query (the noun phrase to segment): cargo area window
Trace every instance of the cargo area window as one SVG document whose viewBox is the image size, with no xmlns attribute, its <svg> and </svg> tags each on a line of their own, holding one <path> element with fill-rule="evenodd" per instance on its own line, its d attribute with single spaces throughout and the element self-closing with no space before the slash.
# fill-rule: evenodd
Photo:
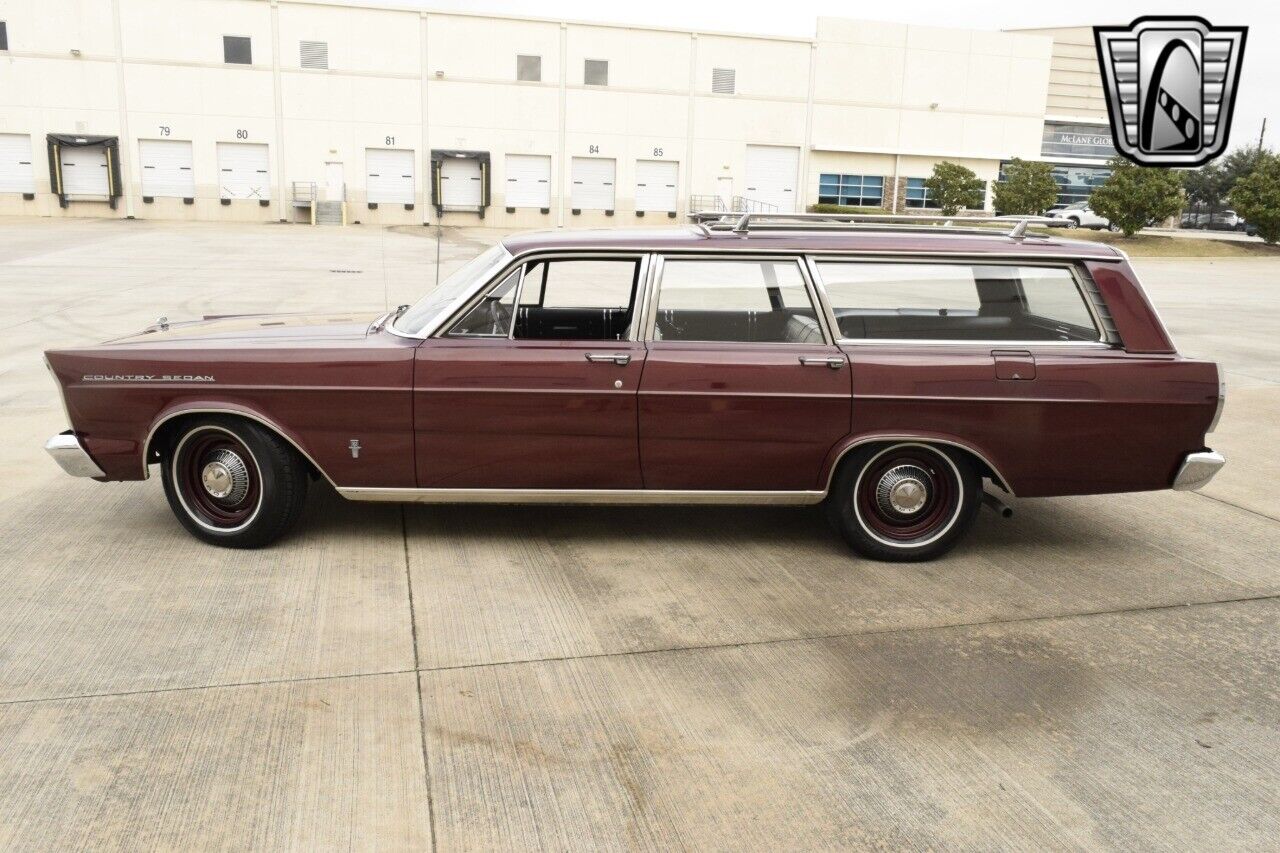
<svg viewBox="0 0 1280 853">
<path fill-rule="evenodd" d="M 1029 265 L 875 263 L 870 262 L 818 262 L 819 277 L 843 339 L 962 341 L 1099 341 L 1101 335 L 1075 278 L 1067 268 Z"/>
<path fill-rule="evenodd" d="M 787 260 L 689 260 L 667 259 L 663 265 L 653 336 L 654 340 L 677 341 L 716 341 L 760 343 L 824 344 L 824 336 L 798 264 Z"/>
</svg>

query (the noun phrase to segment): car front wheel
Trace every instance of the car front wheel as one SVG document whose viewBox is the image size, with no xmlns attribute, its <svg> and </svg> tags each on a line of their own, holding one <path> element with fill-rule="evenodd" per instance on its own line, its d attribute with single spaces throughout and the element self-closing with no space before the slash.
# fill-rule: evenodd
<svg viewBox="0 0 1280 853">
<path fill-rule="evenodd" d="M 263 547 L 279 538 L 296 522 L 305 501 L 309 476 L 299 455 L 286 441 L 257 424 L 242 419 L 214 416 L 185 423 L 172 437 L 162 462 L 162 482 L 170 507 L 186 529 L 201 540 L 224 547 L 245 548 Z"/>
<path fill-rule="evenodd" d="M 1069 229 L 1074 229 L 1079 227 L 1080 223 L 1079 219 L 1073 218 L 1067 218 L 1065 227 Z"/>
<path fill-rule="evenodd" d="M 867 446 L 853 451 L 841 466 L 827 500 L 827 511 L 833 524 L 853 550 L 872 559 L 900 562 L 931 560 L 948 552 L 971 526 L 981 500 L 981 480 L 970 461 L 963 455 L 918 441 Z"/>
</svg>

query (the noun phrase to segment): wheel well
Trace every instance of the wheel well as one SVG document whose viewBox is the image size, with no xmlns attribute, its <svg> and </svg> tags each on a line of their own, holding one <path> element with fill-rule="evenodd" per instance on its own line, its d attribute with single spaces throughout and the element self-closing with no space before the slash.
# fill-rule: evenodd
<svg viewBox="0 0 1280 853">
<path fill-rule="evenodd" d="M 217 411 L 219 412 L 194 412 L 175 416 L 165 421 L 154 431 L 144 451 L 144 465 L 148 466 L 163 461 L 163 456 L 188 424 L 212 417 L 254 425 L 274 435 L 296 451 L 312 481 L 320 478 L 322 474 L 306 453 L 301 452 L 295 443 L 273 426 L 263 421 L 232 412 Z"/>
<path fill-rule="evenodd" d="M 947 441 L 913 436 L 901 436 L 899 437 L 877 438 L 853 444 L 844 450 L 828 481 L 828 489 L 838 473 L 857 449 L 890 445 L 907 441 L 927 445 L 952 452 L 966 459 L 983 478 L 989 479 L 1006 493 L 1013 494 L 1012 490 L 990 463 L 981 455 L 965 446 Z"/>
</svg>

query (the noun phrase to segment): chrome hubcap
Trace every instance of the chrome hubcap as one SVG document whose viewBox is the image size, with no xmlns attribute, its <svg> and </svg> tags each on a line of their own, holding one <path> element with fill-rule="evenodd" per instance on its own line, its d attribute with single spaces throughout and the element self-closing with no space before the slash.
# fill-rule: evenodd
<svg viewBox="0 0 1280 853">
<path fill-rule="evenodd" d="M 925 471 L 913 465 L 900 465 L 885 473 L 878 484 L 876 493 L 878 506 L 885 512 L 901 516 L 910 516 L 920 511 L 927 503 L 929 496 L 929 476 Z"/>
<path fill-rule="evenodd" d="M 220 449 L 211 454 L 201 473 L 202 486 L 211 497 L 233 505 L 239 503 L 247 494 L 249 486 L 248 468 L 238 454 L 226 449 Z"/>
</svg>

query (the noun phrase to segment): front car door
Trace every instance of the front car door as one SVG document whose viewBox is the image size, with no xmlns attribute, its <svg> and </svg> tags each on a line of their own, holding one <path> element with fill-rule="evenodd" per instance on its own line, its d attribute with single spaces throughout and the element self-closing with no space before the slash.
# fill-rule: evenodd
<svg viewBox="0 0 1280 853">
<path fill-rule="evenodd" d="M 414 412 L 418 488 L 524 490 L 635 489 L 642 487 L 638 457 L 636 394 L 646 352 L 639 335 L 638 311 L 647 268 L 646 255 L 557 255 L 527 260 L 502 273 L 460 316 L 417 349 Z"/>
<path fill-rule="evenodd" d="M 820 491 L 819 475 L 829 451 L 850 429 L 851 379 L 845 355 L 832 343 L 802 262 L 795 258 L 669 256 L 656 263 L 647 321 L 649 353 L 640 390 L 640 451 L 645 488 L 665 490 L 800 492 Z"/>
</svg>

